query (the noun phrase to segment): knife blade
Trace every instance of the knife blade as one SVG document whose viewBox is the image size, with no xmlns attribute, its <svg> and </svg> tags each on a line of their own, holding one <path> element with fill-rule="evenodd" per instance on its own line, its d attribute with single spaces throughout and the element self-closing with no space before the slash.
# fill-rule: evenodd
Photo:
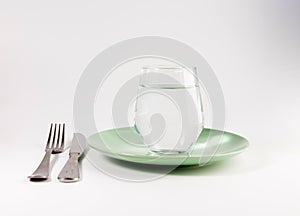
<svg viewBox="0 0 300 216">
<path fill-rule="evenodd" d="M 75 182 L 79 180 L 80 176 L 78 160 L 83 153 L 87 147 L 87 144 L 85 136 L 79 133 L 74 133 L 73 136 L 72 143 L 70 147 L 69 155 L 69 159 L 68 160 L 62 169 L 58 176 L 58 180 L 61 182 Z"/>
</svg>

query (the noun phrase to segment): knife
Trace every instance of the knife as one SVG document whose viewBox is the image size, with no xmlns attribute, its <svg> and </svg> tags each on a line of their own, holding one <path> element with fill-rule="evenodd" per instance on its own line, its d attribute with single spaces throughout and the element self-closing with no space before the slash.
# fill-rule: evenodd
<svg viewBox="0 0 300 216">
<path fill-rule="evenodd" d="M 74 133 L 72 143 L 70 147 L 69 156 L 69 158 L 65 165 L 61 171 L 58 176 L 58 180 L 61 182 L 75 182 L 79 180 L 80 179 L 79 166 L 78 161 L 79 157 L 83 154 L 84 150 L 87 148 L 87 144 L 85 136 L 79 133 Z"/>
</svg>

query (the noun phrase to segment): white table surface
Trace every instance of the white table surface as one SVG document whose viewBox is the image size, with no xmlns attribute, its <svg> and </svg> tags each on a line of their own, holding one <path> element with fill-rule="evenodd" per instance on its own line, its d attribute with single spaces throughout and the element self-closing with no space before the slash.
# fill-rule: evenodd
<svg viewBox="0 0 300 216">
<path fill-rule="evenodd" d="M 300 149 L 299 116 L 300 104 L 300 69 L 299 56 L 300 52 L 299 9 L 297 1 L 277 1 L 272 4 L 261 1 L 133 1 L 83 1 L 52 1 L 47 4 L 36 1 L 4 1 L 0 3 L 0 120 L 0 144 L 1 190 L 0 203 L 1 215 L 179 215 L 277 215 L 299 215 L 300 211 L 299 201 L 300 187 L 299 181 Z M 226 103 L 226 130 L 243 135 L 250 141 L 250 148 L 244 153 L 220 164 L 206 168 L 177 171 L 157 180 L 138 183 L 123 181 L 108 176 L 96 169 L 85 159 L 82 164 L 83 180 L 73 184 L 61 184 L 55 178 L 68 157 L 66 152 L 59 156 L 53 161 L 52 180 L 44 183 L 32 183 L 25 178 L 33 172 L 42 156 L 49 123 L 57 121 L 67 123 L 67 134 L 69 142 L 73 128 L 72 104 L 75 89 L 82 72 L 89 62 L 101 51 L 111 45 L 122 40 L 143 35 L 156 35 L 169 37 L 185 42 L 200 52 L 213 68 L 222 86 Z"/>
</svg>

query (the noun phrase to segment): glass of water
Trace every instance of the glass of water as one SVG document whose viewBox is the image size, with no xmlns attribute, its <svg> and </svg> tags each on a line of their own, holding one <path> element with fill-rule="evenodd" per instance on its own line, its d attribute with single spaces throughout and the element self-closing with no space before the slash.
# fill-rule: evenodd
<svg viewBox="0 0 300 216">
<path fill-rule="evenodd" d="M 142 73 L 139 84 L 135 110 L 135 127 L 137 131 L 141 136 L 145 145 L 149 146 L 152 151 L 165 154 L 174 154 L 187 152 L 200 134 L 203 128 L 203 111 L 199 85 L 199 80 L 196 68 L 191 69 L 182 67 L 166 66 L 150 66 L 142 68 Z"/>
</svg>

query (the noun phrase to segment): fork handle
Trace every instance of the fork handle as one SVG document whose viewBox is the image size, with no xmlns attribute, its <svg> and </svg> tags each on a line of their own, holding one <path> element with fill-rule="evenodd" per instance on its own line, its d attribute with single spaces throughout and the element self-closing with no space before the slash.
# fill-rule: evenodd
<svg viewBox="0 0 300 216">
<path fill-rule="evenodd" d="M 32 175 L 27 177 L 31 180 L 47 180 L 49 176 L 50 163 L 50 159 L 52 151 L 50 148 L 50 150 L 46 150 L 44 157 L 39 165 Z"/>
<path fill-rule="evenodd" d="M 65 165 L 61 171 L 58 176 L 58 180 L 62 182 L 74 182 L 78 181 L 80 177 L 79 170 L 79 166 L 78 159 L 80 155 L 76 153 L 70 153 L 69 158 Z"/>
</svg>

